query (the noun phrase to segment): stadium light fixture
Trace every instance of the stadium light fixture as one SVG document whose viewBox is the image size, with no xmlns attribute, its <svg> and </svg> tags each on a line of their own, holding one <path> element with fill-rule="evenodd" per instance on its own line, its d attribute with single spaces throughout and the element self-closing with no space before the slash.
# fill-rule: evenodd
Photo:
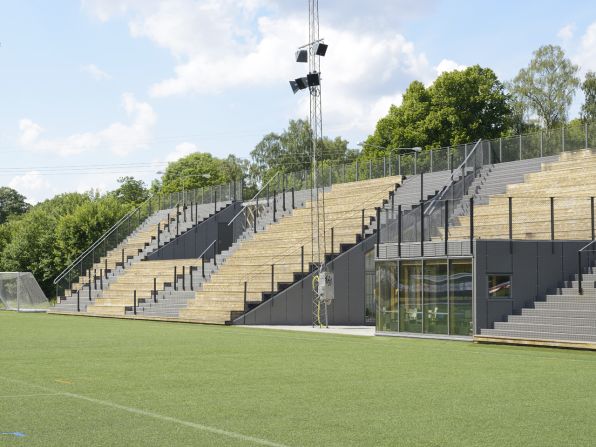
<svg viewBox="0 0 596 447">
<path fill-rule="evenodd" d="M 296 62 L 300 63 L 304 63 L 308 62 L 308 51 L 305 49 L 300 49 L 296 51 Z"/>
</svg>

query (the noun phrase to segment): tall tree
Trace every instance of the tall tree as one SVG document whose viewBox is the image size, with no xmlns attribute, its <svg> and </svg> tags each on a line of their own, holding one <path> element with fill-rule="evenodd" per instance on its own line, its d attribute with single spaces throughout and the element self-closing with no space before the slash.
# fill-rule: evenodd
<svg viewBox="0 0 596 447">
<path fill-rule="evenodd" d="M 581 113 L 583 120 L 596 120 L 596 73 L 591 71 L 586 74 L 585 79 L 581 87 L 585 97 L 585 101 L 582 106 Z"/>
<path fill-rule="evenodd" d="M 133 177 L 128 176 L 118 178 L 119 187 L 111 193 L 117 198 L 117 199 L 124 203 L 139 204 L 145 201 L 149 196 L 149 192 L 144 182 Z"/>
<path fill-rule="evenodd" d="M 280 134 L 272 133 L 265 135 L 250 153 L 253 163 L 251 167 L 251 173 L 253 177 L 259 180 L 267 179 L 274 172 L 292 172 L 309 169 L 311 161 L 311 135 L 310 126 L 307 121 L 300 119 L 290 121 L 287 129 Z M 345 161 L 354 157 L 354 151 L 348 149 L 348 142 L 339 137 L 332 139 L 323 136 L 318 159 L 322 161 Z"/>
<path fill-rule="evenodd" d="M 11 216 L 17 216 L 25 213 L 31 206 L 26 202 L 26 198 L 15 190 L 8 187 L 0 187 L 0 224 L 4 223 Z"/>
<path fill-rule="evenodd" d="M 162 192 L 173 192 L 192 189 L 221 184 L 231 181 L 231 175 L 236 175 L 226 166 L 224 161 L 215 157 L 208 153 L 201 153 L 197 152 L 186 156 L 168 165 L 162 177 Z"/>
<path fill-rule="evenodd" d="M 510 110 L 503 85 L 492 70 L 475 65 L 462 70 L 442 73 L 428 89 L 419 81 L 412 82 L 405 92 L 400 106 L 391 106 L 389 113 L 378 122 L 374 134 L 367 139 L 364 149 L 365 154 L 369 156 L 377 156 L 397 149 L 420 146 L 426 148 L 451 145 L 470 142 L 479 138 L 489 138 L 499 136 L 505 127 Z"/>
<path fill-rule="evenodd" d="M 528 108 L 538 116 L 546 128 L 550 128 L 558 124 L 566 123 L 568 110 L 576 90 L 579 85 L 579 79 L 577 75 L 579 67 L 571 62 L 566 56 L 562 48 L 554 45 L 545 45 L 535 51 L 528 67 L 521 69 L 512 82 L 512 93 L 525 103 Z"/>
</svg>

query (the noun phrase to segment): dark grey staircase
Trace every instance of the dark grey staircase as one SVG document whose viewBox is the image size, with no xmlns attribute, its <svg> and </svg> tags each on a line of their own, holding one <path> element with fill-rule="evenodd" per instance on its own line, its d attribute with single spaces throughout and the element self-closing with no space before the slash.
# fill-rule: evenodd
<svg viewBox="0 0 596 447">
<path fill-rule="evenodd" d="M 481 336 L 536 340 L 576 342 L 596 343 L 596 271 L 592 266 L 588 272 L 583 274 L 582 286 L 583 294 L 579 295 L 577 276 L 564 287 L 559 289 L 557 294 L 547 295 L 546 301 L 538 301 L 534 303 L 534 307 L 523 309 L 521 315 L 512 315 L 508 317 L 508 322 L 496 322 L 493 329 L 481 329 Z"/>
</svg>

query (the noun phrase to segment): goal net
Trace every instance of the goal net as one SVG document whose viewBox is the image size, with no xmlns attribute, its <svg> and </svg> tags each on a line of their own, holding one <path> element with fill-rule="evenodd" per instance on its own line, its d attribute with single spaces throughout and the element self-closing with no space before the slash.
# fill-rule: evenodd
<svg viewBox="0 0 596 447">
<path fill-rule="evenodd" d="M 29 272 L 0 272 L 0 310 L 12 310 L 24 312 L 45 312 L 49 307 L 49 302 L 33 275 Z"/>
</svg>

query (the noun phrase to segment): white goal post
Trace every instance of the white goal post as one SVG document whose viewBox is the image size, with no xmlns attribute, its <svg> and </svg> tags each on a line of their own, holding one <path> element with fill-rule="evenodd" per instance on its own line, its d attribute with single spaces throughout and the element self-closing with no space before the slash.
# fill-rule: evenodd
<svg viewBox="0 0 596 447">
<path fill-rule="evenodd" d="M 0 310 L 10 310 L 22 312 L 44 312 L 48 310 L 49 306 L 49 302 L 33 275 L 29 272 L 0 272 Z"/>
</svg>

